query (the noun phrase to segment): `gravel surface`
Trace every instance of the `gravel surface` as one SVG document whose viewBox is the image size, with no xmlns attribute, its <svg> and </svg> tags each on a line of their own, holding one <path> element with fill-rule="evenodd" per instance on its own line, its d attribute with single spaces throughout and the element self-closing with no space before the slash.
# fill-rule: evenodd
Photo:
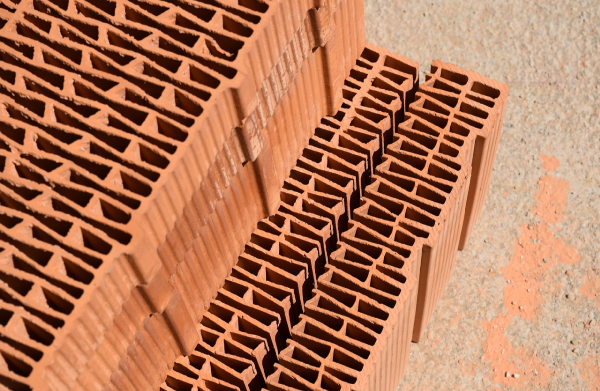
<svg viewBox="0 0 600 391">
<path fill-rule="evenodd" d="M 467 248 L 459 254 L 451 281 L 426 332 L 427 339 L 412 348 L 409 370 L 398 390 L 600 390 L 600 1 L 463 1 L 365 0 L 368 41 L 420 62 L 423 71 L 428 71 L 431 60 L 439 58 L 507 83 L 511 90 L 500 144 L 485 208 Z"/>
</svg>

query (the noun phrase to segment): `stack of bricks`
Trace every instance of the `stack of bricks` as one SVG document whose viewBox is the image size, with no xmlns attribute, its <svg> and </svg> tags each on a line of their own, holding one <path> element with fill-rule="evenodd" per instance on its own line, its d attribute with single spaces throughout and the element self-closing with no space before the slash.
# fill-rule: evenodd
<svg viewBox="0 0 600 391">
<path fill-rule="evenodd" d="M 0 252 L 4 261 L 0 274 L 0 390 L 127 390 L 393 390 L 405 372 L 410 341 L 419 342 L 449 278 L 457 250 L 464 247 L 483 206 L 502 124 L 508 88 L 475 73 L 436 61 L 420 87 L 417 63 L 365 43 L 362 0 L 0 0 Z"/>
</svg>

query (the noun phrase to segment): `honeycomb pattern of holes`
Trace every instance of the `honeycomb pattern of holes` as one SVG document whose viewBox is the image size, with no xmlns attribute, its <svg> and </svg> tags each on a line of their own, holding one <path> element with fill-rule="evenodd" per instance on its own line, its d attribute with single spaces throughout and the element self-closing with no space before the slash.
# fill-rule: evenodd
<svg viewBox="0 0 600 391">
<path fill-rule="evenodd" d="M 84 104 L 73 99 L 62 96 L 34 81 L 28 78 L 24 77 L 25 85 L 28 90 L 35 92 L 48 98 L 56 102 L 63 104 L 82 116 L 88 118 L 97 113 L 100 109 Z"/>
<path fill-rule="evenodd" d="M 253 248 L 248 247 L 246 250 L 248 254 L 260 258 L 281 270 L 295 276 L 305 273 L 307 268 L 305 264 L 300 264 L 292 260 L 286 259 L 280 256 L 274 256 L 270 254 L 257 252 L 258 251 L 248 251 Z"/>
<path fill-rule="evenodd" d="M 71 313 L 74 308 L 74 305 L 68 301 L 64 299 L 55 293 L 49 290 L 42 286 L 42 291 L 46 299 L 48 306 L 58 312 L 68 315 Z"/>
<path fill-rule="evenodd" d="M 24 11 L 23 15 L 23 19 L 29 22 L 37 28 L 48 34 L 50 31 L 52 24 L 52 23 L 39 17 L 34 14 L 29 13 Z"/>
<path fill-rule="evenodd" d="M 14 312 L 4 308 L 0 308 L 0 325 L 5 326 L 6 326 L 14 314 Z"/>
<path fill-rule="evenodd" d="M 108 119 L 107 126 L 120 130 L 126 133 L 134 135 L 147 142 L 158 147 L 169 154 L 173 154 L 176 150 L 176 146 L 139 132 L 112 115 L 108 115 L 107 118 Z M 157 121 L 157 129 L 160 134 L 175 140 L 175 137 L 171 137 L 167 134 L 163 133 L 164 129 L 160 126 L 164 127 L 164 123 L 174 128 L 174 133 L 179 134 L 180 132 L 184 134 L 183 140 L 185 140 L 187 134 L 173 125 L 166 122 L 159 118 Z"/>
<path fill-rule="evenodd" d="M 201 57 L 194 53 L 190 53 L 189 50 L 185 50 L 178 46 L 159 36 L 158 43 L 158 48 L 168 51 L 177 55 L 189 58 L 214 71 L 224 76 L 229 79 L 233 79 L 237 75 L 237 70 L 231 67 L 216 61 L 206 58 Z"/>
<path fill-rule="evenodd" d="M 196 387 L 193 386 L 193 382 L 189 382 L 189 383 L 182 380 L 174 377 L 170 375 L 167 375 L 165 382 L 172 390 L 179 391 L 193 391 L 191 390 Z"/>
<path fill-rule="evenodd" d="M 188 47 L 192 48 L 200 38 L 200 35 L 193 34 L 183 30 L 175 28 L 162 24 L 155 19 L 153 19 L 135 9 L 134 9 L 126 5 L 124 7 L 124 15 L 125 19 L 143 26 L 153 28 Z"/>
<path fill-rule="evenodd" d="M 441 142 L 440 144 L 439 142 L 439 152 L 442 154 L 455 158 L 457 157 L 459 153 L 459 149 L 456 148 L 452 146 L 445 142 Z M 449 141 L 450 141 L 457 145 L 458 147 L 462 146 L 463 142 L 462 140 L 450 137 L 449 138 L 446 134 L 443 139 Z"/>
<path fill-rule="evenodd" d="M 46 14 L 48 15 L 64 21 L 95 41 L 97 41 L 99 37 L 99 31 L 98 27 L 92 24 L 82 22 L 74 18 L 64 16 L 53 8 L 48 6 L 47 4 L 40 0 L 33 0 L 34 9 L 42 14 Z M 62 27 L 61 30 L 62 33 Z"/>
<path fill-rule="evenodd" d="M 429 151 L 423 148 L 420 148 L 419 145 L 413 142 L 409 142 L 412 140 L 401 140 L 399 144 L 400 148 L 398 149 L 401 151 L 409 152 L 409 153 L 426 157 L 429 155 Z M 418 137 L 422 140 L 426 140 L 430 144 L 434 144 L 427 148 L 431 151 L 436 144 L 436 140 L 429 139 L 425 137 Z M 395 153 L 390 150 L 389 154 L 402 160 L 404 157 L 409 155 L 399 153 Z"/>
<path fill-rule="evenodd" d="M 374 346 L 378 339 L 364 330 L 357 326 L 352 323 L 348 322 L 345 332 L 346 336 L 367 345 Z M 400 291 L 398 288 L 398 292 Z"/>
<path fill-rule="evenodd" d="M 84 169 L 88 172 L 91 173 L 101 179 L 105 179 L 106 177 L 112 169 L 110 166 L 75 155 L 69 152 L 40 136 L 35 141 L 37 146 L 40 150 L 63 158 L 67 160 L 70 160 L 79 167 Z"/>
<path fill-rule="evenodd" d="M 16 292 L 22 296 L 26 296 L 28 292 L 33 288 L 34 283 L 6 273 L 0 270 L 0 281 L 4 282 L 7 285 Z"/>
<path fill-rule="evenodd" d="M 89 148 L 90 153 L 94 155 L 99 156 L 107 160 L 111 160 L 138 173 L 151 181 L 155 182 L 159 177 L 160 174 L 156 172 L 139 165 L 131 162 L 122 158 L 122 157 L 115 154 L 98 144 L 96 143 L 92 142 L 89 144 L 90 150 Z"/>
<path fill-rule="evenodd" d="M 461 85 L 465 85 L 468 83 L 469 79 L 467 75 L 456 72 L 443 68 L 442 67 L 440 74 L 441 77 L 454 83 Z"/>
<path fill-rule="evenodd" d="M 432 202 L 442 205 L 446 202 L 447 198 L 440 194 L 427 187 L 422 185 L 418 185 L 416 191 L 416 195 Z"/>
<path fill-rule="evenodd" d="M 33 59 L 34 51 L 34 47 L 27 44 L 21 42 L 17 42 L 7 37 L 0 37 L 0 42 L 8 46 L 16 51 L 20 53 L 25 57 L 29 59 Z"/>
<path fill-rule="evenodd" d="M 377 100 L 386 104 L 389 105 L 395 100 L 398 99 L 396 95 L 392 93 L 388 93 L 387 91 L 378 89 L 371 88 L 368 90 L 368 94 Z"/>
<path fill-rule="evenodd" d="M 365 81 L 368 76 L 368 73 L 362 72 L 358 70 L 354 69 L 353 68 L 350 72 L 350 76 L 349 77 L 361 83 Z"/>
<path fill-rule="evenodd" d="M 488 97 L 492 99 L 497 99 L 500 95 L 501 94 L 500 90 L 477 81 L 474 81 L 471 87 L 471 91 Z"/>
<path fill-rule="evenodd" d="M 361 53 L 360 57 L 372 63 L 375 63 L 379 60 L 380 54 L 377 52 L 368 48 L 364 48 L 362 53 Z"/>
<path fill-rule="evenodd" d="M 43 354 L 41 351 L 4 335 L 0 334 L 0 341 L 31 358 L 32 359 L 37 362 L 42 358 Z"/>
<path fill-rule="evenodd" d="M 59 183 L 52 183 L 51 185 L 54 190 L 59 194 L 63 196 L 73 202 L 82 207 L 86 207 L 89 202 L 92 198 L 93 194 L 82 190 L 67 186 L 65 186 Z"/>
<path fill-rule="evenodd" d="M 176 362 L 175 362 L 173 367 L 173 371 L 177 372 L 191 379 L 198 379 L 199 375 L 198 374 L 194 372 L 186 366 L 180 363 Z"/>
<path fill-rule="evenodd" d="M 61 248 L 78 258 L 82 261 L 91 266 L 97 269 L 102 263 L 101 259 L 72 247 L 62 242 L 57 240 L 49 234 L 47 232 L 43 231 L 37 226 L 33 226 L 32 230 L 33 236 L 36 239 L 44 242 Z M 85 237 L 84 240 L 85 243 Z"/>
<path fill-rule="evenodd" d="M 44 115 L 46 104 L 42 101 L 25 95 L 21 93 L 13 93 L 12 91 L 8 90 L 2 85 L 0 83 L 0 93 L 8 96 L 14 100 L 16 104 L 20 106 L 21 108 L 29 111 L 41 117 Z M 19 111 L 15 112 L 14 106 L 10 105 L 9 107 L 7 104 L 6 108 L 10 115 L 16 114 L 17 116 L 22 117 L 21 112 Z"/>
<path fill-rule="evenodd" d="M 401 289 L 389 283 L 376 275 L 372 275 L 370 283 L 370 287 L 394 296 L 399 296 L 401 292 Z"/>
<path fill-rule="evenodd" d="M 103 216 L 109 219 L 118 223 L 125 224 L 129 222 L 131 218 L 131 214 L 122 210 L 111 203 L 101 198 L 99 201 Z"/>
<path fill-rule="evenodd" d="M 30 245 L 20 241 L 14 239 L 7 235 L 3 232 L 0 232 L 0 240 L 8 243 L 12 245 L 38 264 L 45 267 L 53 255 L 54 254 L 50 252 L 42 249 L 36 248 Z"/>
<path fill-rule="evenodd" d="M 400 161 L 410 166 L 419 171 L 421 171 L 425 168 L 427 164 L 427 159 L 423 158 L 412 155 L 403 154 L 400 156 L 396 155 Z M 400 166 L 397 164 L 393 164 L 393 166 L 395 169 Z M 405 188 L 403 185 L 399 187 Z"/>
<path fill-rule="evenodd" d="M 382 184 L 379 188 L 380 192 L 388 197 L 395 198 L 401 201 L 407 202 L 414 205 L 419 208 L 422 209 L 431 214 L 437 216 L 441 213 L 441 209 L 418 200 L 409 198 L 397 190 L 390 186 L 386 184 Z"/>
<path fill-rule="evenodd" d="M 0 203 L 2 205 L 21 212 L 27 213 L 35 218 L 47 227 L 62 236 L 65 237 L 73 224 L 67 221 L 43 214 L 31 209 L 25 204 L 19 201 L 15 200 L 4 192 L 0 191 Z"/>
<path fill-rule="evenodd" d="M 6 141 L 1 138 L 0 139 L 0 149 L 4 150 L 5 151 L 9 151 L 9 153 L 12 149 Z M 5 162 L 5 158 L 2 156 L 0 156 L 0 171 L 2 171 L 4 170 Z"/>
<path fill-rule="evenodd" d="M 441 129 L 445 129 L 448 123 L 448 118 L 440 116 L 441 115 L 434 115 L 433 113 L 427 112 L 417 109 L 416 108 L 417 116 L 423 121 L 425 121 L 431 124 L 436 126 Z"/>
<path fill-rule="evenodd" d="M 130 0 L 128 1 L 134 4 L 155 16 L 158 16 L 170 9 L 170 8 L 159 5 L 154 3 L 150 3 L 146 1 L 134 0 Z"/>
<path fill-rule="evenodd" d="M 99 12 L 79 2 L 75 2 L 76 8 L 79 13 L 88 18 L 96 20 L 110 25 L 114 28 L 120 30 L 121 32 L 134 38 L 135 40 L 140 41 L 152 34 L 152 31 L 146 31 L 142 29 L 136 28 L 129 25 L 112 23 L 109 18 L 103 15 Z"/>
<path fill-rule="evenodd" d="M 262 248 L 267 251 L 271 251 L 278 242 L 275 241 L 260 235 L 256 235 L 256 233 L 252 233 L 250 238 L 249 243 L 252 243 Z"/>
<path fill-rule="evenodd" d="M 495 102 L 490 100 L 485 99 L 471 94 L 466 94 L 466 98 L 491 108 L 493 108 L 495 104 Z"/>
<path fill-rule="evenodd" d="M 16 306 L 21 307 L 28 312 L 33 315 L 37 317 L 49 325 L 56 329 L 63 327 L 65 323 L 63 320 L 32 307 L 25 303 L 15 299 L 0 287 L 0 300 L 12 305 Z"/>
<path fill-rule="evenodd" d="M 357 84 L 356 84 L 351 81 L 347 79 L 345 80 L 344 81 L 344 85 L 348 87 L 352 88 L 356 90 L 360 90 L 362 88 Z"/>
<path fill-rule="evenodd" d="M 394 300 L 390 298 L 378 293 L 368 289 L 351 280 L 344 276 L 340 273 L 336 271 L 331 276 L 331 283 L 345 288 L 361 294 L 373 300 L 378 303 L 390 308 L 394 308 L 396 304 Z"/>
<path fill-rule="evenodd" d="M 373 66 L 369 64 L 368 63 L 363 61 L 360 58 L 356 60 L 356 65 L 361 68 L 367 69 L 368 70 L 372 70 L 373 68 Z"/>
<path fill-rule="evenodd" d="M 450 111 L 444 108 L 438 104 L 433 100 L 425 98 L 427 99 L 425 99 L 422 107 L 427 110 L 428 110 L 441 114 L 445 116 L 449 116 L 450 115 Z"/>
<path fill-rule="evenodd" d="M 350 109 L 350 105 L 345 102 L 343 102 L 341 106 L 342 109 Z"/>
<path fill-rule="evenodd" d="M 18 185 L 12 182 L 2 178 L 0 178 L 0 183 L 5 186 L 9 188 L 20 196 L 25 200 L 30 201 L 34 199 L 43 192 L 36 190 L 28 188 L 24 186 Z"/>
<path fill-rule="evenodd" d="M 52 160 L 39 156 L 35 156 L 31 154 L 22 154 L 21 157 L 25 159 L 37 167 L 49 173 L 62 166 L 64 163 Z"/>
<path fill-rule="evenodd" d="M 453 170 L 457 172 L 460 172 L 461 168 L 460 164 L 450 160 L 449 159 L 439 155 L 433 155 L 432 158 L 434 160 L 445 165 Z"/>
<path fill-rule="evenodd" d="M 2 9 L 12 13 L 14 13 L 14 10 L 3 3 L 0 3 L 0 9 Z M 7 21 L 5 19 L 1 19 L 0 17 L 0 28 L 4 27 L 4 25 Z"/>
<path fill-rule="evenodd" d="M 475 116 L 484 120 L 488 118 L 489 114 L 482 110 L 475 107 L 475 106 L 463 102 L 460 106 L 460 112 Z"/>
<path fill-rule="evenodd" d="M 59 26 L 60 33 L 64 38 L 80 44 L 86 46 L 92 47 L 96 51 L 100 53 L 116 63 L 121 66 L 125 66 L 134 60 L 134 57 L 109 48 L 101 46 L 95 45 L 86 39 L 81 37 L 76 33 L 68 29 L 63 26 Z"/>
<path fill-rule="evenodd" d="M 361 219 L 361 223 L 365 226 L 372 229 L 374 231 L 381 235 L 385 236 L 386 238 L 390 237 L 393 231 L 393 227 L 382 223 L 376 220 L 372 219 Z"/>
<path fill-rule="evenodd" d="M 58 68 L 64 69 L 69 72 L 75 73 L 83 79 L 88 81 L 101 90 L 106 92 L 114 87 L 120 83 L 107 79 L 87 72 L 76 69 L 64 61 L 58 58 L 51 53 L 47 51 L 43 50 L 42 52 L 43 58 L 45 63 L 52 65 Z"/>
<path fill-rule="evenodd" d="M 14 85 L 15 83 L 16 77 L 16 73 L 10 70 L 7 70 L 0 68 L 0 78 L 9 83 L 10 84 Z"/>
<path fill-rule="evenodd" d="M 132 235 L 119 229 L 113 227 L 102 222 L 97 221 L 87 216 L 80 213 L 63 202 L 55 198 L 51 198 L 51 202 L 53 209 L 70 215 L 100 230 L 106 234 L 111 238 L 122 244 L 127 244 L 131 241 Z"/>
<path fill-rule="evenodd" d="M 62 289 L 70 295 L 75 298 L 80 298 L 83 293 L 83 290 L 70 284 L 63 281 L 47 275 L 37 269 L 29 263 L 17 256 L 13 256 L 13 264 L 16 269 L 38 277 L 42 279 L 46 280 L 58 288 Z"/>
<path fill-rule="evenodd" d="M 468 125 L 478 129 L 483 129 L 484 125 L 481 123 L 470 118 L 468 118 L 458 114 L 455 114 L 454 117 L 455 119 L 460 121 Z"/>
<path fill-rule="evenodd" d="M 436 79 L 433 84 L 433 88 L 445 91 L 453 94 L 460 95 L 461 91 L 455 87 L 451 86 L 443 81 L 438 79 Z"/>
<path fill-rule="evenodd" d="M 87 0 L 83 0 L 91 4 L 92 5 L 97 8 L 112 16 L 116 15 L 115 14 L 116 7 L 116 3 L 112 1 L 108 0 L 95 0 L 91 1 Z"/>
<path fill-rule="evenodd" d="M 71 175 L 69 180 L 73 183 L 93 189 L 103 193 L 115 200 L 118 201 L 132 209 L 136 209 L 139 208 L 141 202 L 138 200 L 126 194 L 120 193 L 104 187 L 91 180 L 91 179 L 83 175 L 76 171 L 71 171 Z"/>
<path fill-rule="evenodd" d="M 380 323 L 375 322 L 371 319 L 365 318 L 364 315 L 358 315 L 348 309 L 343 307 L 338 304 L 331 297 L 324 295 L 320 295 L 318 303 L 315 305 L 320 309 L 334 313 L 340 316 L 349 318 L 376 333 L 380 335 L 383 331 L 383 327 Z M 371 318 L 379 319 L 378 318 L 371 316 Z M 359 299 L 359 304 L 362 300 Z"/>
<path fill-rule="evenodd" d="M 438 91 L 429 89 L 420 89 L 419 92 L 432 98 L 452 108 L 456 107 L 459 101 L 458 97 L 442 93 Z"/>
<path fill-rule="evenodd" d="M 383 69 L 380 73 L 381 76 L 386 78 L 398 85 L 400 85 L 409 79 L 395 72 L 388 71 Z"/>
<path fill-rule="evenodd" d="M 332 259 L 330 262 L 330 264 L 341 270 L 354 277 L 363 283 L 369 276 L 369 271 L 363 268 L 357 266 L 350 263 L 340 261 Z"/>
<path fill-rule="evenodd" d="M 352 308 L 355 304 L 358 299 L 355 295 L 336 289 L 332 287 L 327 284 L 319 284 L 319 290 L 329 296 L 333 298 L 347 307 Z"/>
<path fill-rule="evenodd" d="M 17 380 L 0 374 L 0 385 L 7 388 L 8 390 L 15 391 L 32 391 L 32 388 L 28 385 Z"/>
<path fill-rule="evenodd" d="M 350 101 L 356 96 L 357 92 L 351 90 L 345 89 L 342 90 L 343 99 Z"/>
<path fill-rule="evenodd" d="M 435 219 L 431 218 L 415 209 L 410 207 L 407 207 L 405 215 L 405 217 L 420 224 L 430 227 L 434 227 L 435 225 Z"/>
<path fill-rule="evenodd" d="M 7 366 L 9 371 L 23 377 L 28 377 L 33 369 L 30 365 L 18 358 L 11 354 L 0 349 L 0 354 L 4 360 Z"/>
<path fill-rule="evenodd" d="M 50 39 L 40 32 L 34 30 L 25 24 L 23 23 L 17 23 L 17 33 L 25 37 L 40 43 L 50 48 L 76 64 L 80 64 L 82 60 L 82 51 L 59 41 Z"/>
<path fill-rule="evenodd" d="M 10 215 L 0 212 L 0 224 L 10 229 L 14 227 L 23 221 L 23 219 L 19 217 Z"/>
<path fill-rule="evenodd" d="M 206 101 L 210 98 L 211 94 L 204 90 L 198 88 L 194 86 L 180 81 L 169 75 L 165 72 L 159 69 L 152 64 L 148 63 L 144 63 L 143 66 L 142 74 L 162 81 L 169 84 L 174 85 L 183 90 L 191 94 L 195 97 L 200 99 Z"/>
</svg>

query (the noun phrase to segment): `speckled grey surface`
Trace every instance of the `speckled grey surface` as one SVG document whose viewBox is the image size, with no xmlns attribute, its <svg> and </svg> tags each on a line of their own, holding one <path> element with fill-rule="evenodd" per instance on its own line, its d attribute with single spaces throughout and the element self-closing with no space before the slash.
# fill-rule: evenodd
<svg viewBox="0 0 600 391">
<path fill-rule="evenodd" d="M 451 281 L 426 332 L 426 340 L 412 347 L 410 366 L 399 390 L 600 390 L 600 1 L 468 1 L 365 0 L 367 40 L 419 62 L 423 71 L 429 70 L 430 60 L 439 58 L 507 83 L 511 90 L 501 139 L 486 206 L 466 250 L 459 253 Z"/>
</svg>

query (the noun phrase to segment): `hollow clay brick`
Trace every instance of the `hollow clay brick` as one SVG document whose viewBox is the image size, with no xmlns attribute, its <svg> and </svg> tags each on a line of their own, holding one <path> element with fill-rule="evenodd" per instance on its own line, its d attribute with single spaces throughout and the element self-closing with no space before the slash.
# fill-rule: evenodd
<svg viewBox="0 0 600 391">
<path fill-rule="evenodd" d="M 327 106 L 335 106 L 336 79 L 344 77 L 332 64 L 331 59 L 354 62 L 353 52 L 361 45 L 361 30 L 339 39 L 348 57 L 340 56 L 329 39 L 334 36 L 331 19 L 361 18 L 359 6 L 345 7 L 336 2 L 284 2 L 270 6 L 258 1 L 224 8 L 218 4 L 199 7 L 182 0 L 178 7 L 155 1 L 103 3 L 34 0 L 21 2 L 18 9 L 10 5 L 2 9 L 2 102 L 7 114 L 3 119 L 2 143 L 13 156 L 3 159 L 10 209 L 26 210 L 37 219 L 33 233 L 34 250 L 28 251 L 33 261 L 70 278 L 66 285 L 57 277 L 44 274 L 45 278 L 62 288 L 85 290 L 79 301 L 93 306 L 76 323 L 67 321 L 58 337 L 61 350 L 81 343 L 62 339 L 71 329 L 75 338 L 81 325 L 87 328 L 83 355 L 91 354 L 137 284 L 149 309 L 146 314 L 166 312 L 176 289 L 165 287 L 153 242 L 158 244 L 203 178 L 218 184 L 213 174 L 218 167 L 218 144 L 228 139 L 225 133 L 258 112 L 265 121 L 276 107 L 264 109 L 254 91 L 279 83 L 278 90 L 263 91 L 262 97 L 277 102 L 286 94 L 280 83 L 295 80 L 294 69 L 314 47 L 323 47 L 316 53 L 324 59 L 315 67 L 323 70 L 316 79 Z M 257 150 L 248 147 L 259 136 L 245 128 L 229 137 L 246 160 L 258 160 Z M 41 299 L 50 296 L 50 308 L 68 311 L 52 288 L 35 289 Z M 62 369 L 71 378 L 84 359 L 80 353 L 62 360 Z M 66 249 L 68 256 L 56 255 L 52 261 L 44 260 L 44 243 Z M 189 349 L 179 326 L 170 321 L 170 332 L 178 337 L 181 351 Z M 107 293 L 88 293 L 89 274 L 103 276 L 93 284 Z M 9 238 L 18 240 L 17 247 L 28 248 L 30 239 L 21 240 L 21 234 Z M 203 128 L 202 146 L 194 148 L 199 143 L 195 129 Z M 47 353 L 35 367 L 43 367 L 51 359 Z M 69 317 L 76 317 L 80 303 Z M 166 276 L 171 280 L 177 272 Z"/>
<path fill-rule="evenodd" d="M 431 73 L 426 75 L 426 82 L 420 86 L 420 92 L 436 105 L 430 108 L 415 104 L 415 111 L 418 106 L 421 112 L 427 112 L 447 119 L 447 124 L 442 131 L 451 132 L 453 127 L 465 128 L 473 133 L 474 145 L 471 158 L 473 170 L 467 201 L 465 216 L 459 246 L 461 250 L 466 246 L 474 225 L 480 214 L 485 201 L 502 126 L 508 93 L 508 86 L 504 84 L 485 77 L 473 71 L 469 71 L 451 64 L 437 60 L 432 62 Z"/>
<path fill-rule="evenodd" d="M 261 329 L 273 361 L 257 372 L 264 383 L 267 375 L 273 374 L 274 362 L 284 363 L 282 347 L 278 342 L 290 337 L 304 320 L 297 324 L 299 314 L 304 313 L 303 319 L 322 310 L 313 304 L 317 296 L 309 300 L 310 289 L 314 287 L 313 295 L 321 295 L 321 289 L 326 289 L 330 303 L 338 303 L 338 309 L 329 308 L 327 314 L 334 313 L 349 316 L 350 330 L 361 329 L 373 342 L 376 334 L 382 336 L 374 352 L 383 352 L 381 357 L 376 353 L 370 361 L 380 363 L 369 368 L 392 368 L 389 378 L 397 382 L 403 371 L 413 324 L 416 305 L 416 280 L 404 266 L 405 262 L 418 272 L 420 267 L 412 265 L 412 260 L 421 261 L 417 252 L 405 259 L 390 250 L 380 251 L 381 257 L 376 257 L 371 268 L 359 273 L 362 280 L 364 272 L 371 274 L 364 289 L 360 280 L 355 280 L 356 289 L 367 294 L 357 301 L 357 308 L 341 305 L 339 289 L 344 290 L 331 282 L 331 273 L 353 280 L 352 274 L 365 265 L 354 264 L 337 255 L 336 262 L 326 254 L 334 250 L 341 232 L 346 231 L 351 215 L 373 172 L 373 161 L 380 162 L 382 149 L 390 141 L 393 124 L 404 116 L 402 99 L 414 92 L 413 74 L 418 74 L 415 63 L 405 61 L 412 69 L 400 85 L 379 75 L 388 70 L 384 63 L 390 55 L 377 47 L 362 52 L 369 58 L 357 62 L 355 69 L 362 69 L 365 73 L 352 81 L 353 95 L 346 95 L 345 106 L 333 117 L 324 118 L 322 124 L 311 139 L 284 184 L 277 213 L 261 222 L 233 269 L 232 278 L 247 281 L 251 284 L 242 289 L 237 285 L 238 297 L 230 293 L 212 302 L 220 304 L 224 299 L 247 319 L 268 318 L 266 304 L 270 303 L 271 319 L 277 312 L 280 324 L 275 335 L 265 329 L 270 323 L 254 328 L 253 334 L 257 335 Z M 284 298 L 286 305 L 274 305 L 276 299 L 256 301 L 254 306 L 249 306 L 248 300 L 240 301 L 246 295 L 265 298 L 272 294 Z M 366 372 L 358 375 L 362 385 L 372 384 L 380 386 L 375 372 Z M 200 323 L 222 334 L 225 328 L 216 326 L 210 314 Z M 369 87 L 376 78 L 387 81 L 388 89 Z M 373 254 L 377 246 L 367 242 L 362 248 Z M 395 328 L 382 326 L 383 323 L 398 324 Z M 323 272 L 326 262 L 330 270 L 317 279 Z M 364 65 L 364 61 L 374 62 L 376 66 Z M 333 384 L 339 380 L 325 376 Z M 384 314 L 387 321 L 375 318 Z M 276 374 L 286 365 L 277 366 Z M 379 303 L 385 301 L 391 309 Z M 392 345 L 382 343 L 391 339 Z M 163 388 L 174 387 L 164 383 Z M 331 256 L 342 252 L 337 249 Z M 345 242 L 339 245 L 349 248 Z"/>
</svg>

